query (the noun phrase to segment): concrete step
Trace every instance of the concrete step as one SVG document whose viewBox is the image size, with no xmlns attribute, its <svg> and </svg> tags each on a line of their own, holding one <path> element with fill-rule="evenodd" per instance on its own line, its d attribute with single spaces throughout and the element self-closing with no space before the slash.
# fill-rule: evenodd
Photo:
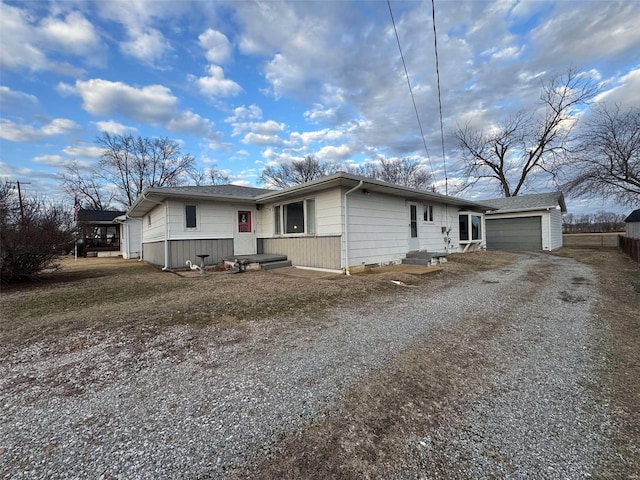
<svg viewBox="0 0 640 480">
<path fill-rule="evenodd" d="M 292 266 L 292 262 L 289 260 L 279 260 L 277 261 L 272 261 L 264 263 L 261 263 L 261 265 L 262 269 L 267 270 L 288 267 Z"/>
<path fill-rule="evenodd" d="M 430 259 L 422 258 L 405 258 L 401 260 L 401 264 L 416 265 L 428 266 L 431 264 Z"/>
<path fill-rule="evenodd" d="M 419 258 L 429 260 L 433 257 L 433 254 L 429 252 L 423 251 L 411 251 L 406 254 L 406 258 Z"/>
</svg>

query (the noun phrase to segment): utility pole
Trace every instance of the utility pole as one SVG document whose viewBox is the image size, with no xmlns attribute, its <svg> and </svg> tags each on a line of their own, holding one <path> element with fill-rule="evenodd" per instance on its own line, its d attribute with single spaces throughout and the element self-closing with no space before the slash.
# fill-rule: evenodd
<svg viewBox="0 0 640 480">
<path fill-rule="evenodd" d="M 17 187 L 19 199 L 19 203 L 21 218 L 21 222 L 24 226 L 24 207 L 21 192 L 21 184 L 20 180 L 15 182 L 6 182 L 10 184 L 15 184 Z M 23 185 L 29 185 L 32 183 L 28 182 L 22 182 Z"/>
</svg>

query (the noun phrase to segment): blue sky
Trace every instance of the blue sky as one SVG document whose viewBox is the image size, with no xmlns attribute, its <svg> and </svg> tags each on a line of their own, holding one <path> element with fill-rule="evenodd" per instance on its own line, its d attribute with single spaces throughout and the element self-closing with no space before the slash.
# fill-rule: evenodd
<svg viewBox="0 0 640 480">
<path fill-rule="evenodd" d="M 416 157 L 433 171 L 442 194 L 444 177 L 439 125 L 430 1 L 390 1 L 424 132 L 429 155 L 424 150 L 386 1 L 211 2 L 116 0 L 98 2 L 66 0 L 0 3 L 0 176 L 29 183 L 28 192 L 63 199 L 57 175 L 73 160 L 88 168 L 96 163 L 100 153 L 93 142 L 101 131 L 173 138 L 181 143 L 183 152 L 193 154 L 201 168 L 216 167 L 240 185 L 256 185 L 263 167 L 308 156 L 345 163 L 359 163 L 377 158 Z M 489 127 L 512 111 L 536 106 L 542 79 L 574 66 L 596 77 L 604 89 L 596 100 L 628 106 L 640 104 L 640 2 L 586 1 L 435 1 L 444 122 L 446 166 L 453 195 L 460 175 L 460 153 L 451 135 L 456 126 L 468 121 Z M 625 212 L 605 199 L 569 199 L 568 206 L 574 214 L 604 209 Z M 463 196 L 478 199 L 496 196 L 495 188 L 479 184 Z M 527 190 L 533 193 L 553 188 L 542 177 Z"/>
</svg>

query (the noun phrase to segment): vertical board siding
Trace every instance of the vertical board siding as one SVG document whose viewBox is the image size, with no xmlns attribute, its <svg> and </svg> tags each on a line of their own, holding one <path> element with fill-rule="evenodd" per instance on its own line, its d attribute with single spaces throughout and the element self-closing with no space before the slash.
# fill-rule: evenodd
<svg viewBox="0 0 640 480">
<path fill-rule="evenodd" d="M 195 255 L 202 254 L 207 254 L 210 256 L 205 259 L 205 265 L 215 265 L 221 262 L 224 257 L 233 255 L 233 239 L 202 239 L 200 240 L 173 240 L 169 242 L 170 256 L 170 268 L 182 268 L 186 266 L 186 261 L 190 260 L 195 264 L 200 264 L 200 259 Z"/>
<path fill-rule="evenodd" d="M 328 236 L 324 237 L 294 237 L 262 238 L 263 253 L 268 254 L 275 254 L 286 255 L 293 265 L 300 266 L 319 268 L 333 269 L 337 270 L 341 268 L 341 236 Z"/>
<path fill-rule="evenodd" d="M 640 222 L 627 222 L 626 225 L 626 236 L 632 238 L 640 239 Z"/>
<path fill-rule="evenodd" d="M 186 267 L 186 260 L 190 260 L 195 264 L 200 264 L 200 259 L 195 255 L 202 254 L 208 254 L 209 256 L 206 260 L 204 265 L 214 265 L 220 263 L 223 257 L 233 255 L 233 239 L 208 239 L 206 240 L 173 240 L 169 242 L 169 268 L 182 268 Z M 153 242 L 143 244 L 143 261 L 160 266 L 164 266 L 164 242 Z"/>
</svg>

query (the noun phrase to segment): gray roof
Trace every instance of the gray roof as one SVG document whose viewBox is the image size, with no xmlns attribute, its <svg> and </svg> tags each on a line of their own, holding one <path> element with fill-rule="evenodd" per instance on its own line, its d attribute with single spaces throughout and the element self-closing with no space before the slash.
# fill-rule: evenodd
<svg viewBox="0 0 640 480">
<path fill-rule="evenodd" d="M 623 220 L 627 223 L 634 222 L 640 222 L 640 209 L 633 210 L 629 216 Z"/>
<path fill-rule="evenodd" d="M 244 199 L 252 199 L 258 196 L 273 191 L 267 189 L 226 184 L 228 185 L 187 186 L 173 187 L 162 187 L 163 192 L 170 194 L 177 194 L 198 195 L 203 194 L 209 196 L 237 197 Z"/>
<path fill-rule="evenodd" d="M 497 211 L 527 211 L 560 207 L 563 214 L 567 211 L 563 193 L 559 192 L 554 192 L 537 194 L 521 195 L 510 197 L 483 200 L 479 203 L 490 205 Z"/>
<path fill-rule="evenodd" d="M 79 211 L 78 209 L 77 222 L 95 223 L 112 223 L 116 217 L 126 214 L 124 211 L 113 211 L 99 210 L 81 209 Z"/>
</svg>

